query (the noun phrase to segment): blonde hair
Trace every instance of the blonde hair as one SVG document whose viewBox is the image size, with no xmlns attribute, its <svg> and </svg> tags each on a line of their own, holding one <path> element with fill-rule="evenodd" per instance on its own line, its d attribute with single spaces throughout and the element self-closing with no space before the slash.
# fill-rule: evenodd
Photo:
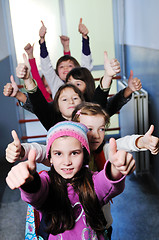
<svg viewBox="0 0 159 240">
<path fill-rule="evenodd" d="M 75 108 L 75 110 L 73 112 L 72 117 L 72 121 L 79 122 L 80 122 L 80 115 L 83 114 L 81 115 L 86 115 L 91 116 L 100 115 L 104 118 L 105 122 L 106 129 L 107 128 L 108 128 L 110 123 L 110 119 L 109 115 L 105 112 L 99 104 L 87 102 L 85 102 L 80 104 Z"/>
</svg>

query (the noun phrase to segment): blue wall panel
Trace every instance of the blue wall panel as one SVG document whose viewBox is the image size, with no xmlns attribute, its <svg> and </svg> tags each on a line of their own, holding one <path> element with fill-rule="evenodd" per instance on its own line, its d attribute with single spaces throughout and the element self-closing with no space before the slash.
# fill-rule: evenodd
<svg viewBox="0 0 159 240">
<path fill-rule="evenodd" d="M 10 66 L 10 57 L 8 57 L 0 61 L 0 106 L 1 111 L 0 116 L 0 158 L 4 156 L 5 156 L 5 149 L 8 143 L 12 141 L 11 132 L 11 130 L 15 129 L 18 133 L 19 135 L 20 133 L 19 125 L 18 123 L 18 119 L 17 108 L 16 103 L 14 98 L 5 97 L 3 94 L 3 89 L 4 85 L 8 82 L 10 82 L 11 69 Z"/>
<path fill-rule="evenodd" d="M 154 135 L 158 136 L 159 138 L 159 51 L 157 50 L 141 47 L 131 46 L 125 45 L 125 52 L 126 72 L 126 76 L 128 77 L 131 69 L 133 70 L 134 74 L 134 76 L 137 76 L 141 80 L 143 88 L 144 89 L 148 92 L 149 96 L 149 125 L 154 124 L 155 128 Z M 157 156 L 151 155 L 150 160 L 151 168 L 151 172 L 159 188 L 159 153 Z"/>
</svg>

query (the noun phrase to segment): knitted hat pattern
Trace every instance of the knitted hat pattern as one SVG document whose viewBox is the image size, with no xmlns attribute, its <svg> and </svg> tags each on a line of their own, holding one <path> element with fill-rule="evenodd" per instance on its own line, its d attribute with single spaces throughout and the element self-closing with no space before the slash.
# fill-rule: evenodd
<svg viewBox="0 0 159 240">
<path fill-rule="evenodd" d="M 57 124 L 50 128 L 47 134 L 47 138 L 46 141 L 47 145 L 46 150 L 46 157 L 48 157 L 49 151 L 53 142 L 58 138 L 64 136 L 68 136 L 73 137 L 80 141 L 82 145 L 83 146 L 85 147 L 89 154 L 90 154 L 90 152 L 88 140 L 87 136 L 88 128 L 83 124 L 75 122 L 69 121 L 64 121 L 57 123 Z"/>
</svg>

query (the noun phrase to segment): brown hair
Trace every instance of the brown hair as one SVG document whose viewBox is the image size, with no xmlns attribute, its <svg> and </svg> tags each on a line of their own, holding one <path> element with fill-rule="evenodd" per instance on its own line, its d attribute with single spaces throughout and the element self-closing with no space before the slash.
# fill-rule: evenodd
<svg viewBox="0 0 159 240">
<path fill-rule="evenodd" d="M 87 68 L 81 67 L 75 67 L 77 68 L 73 68 L 67 75 L 66 78 L 66 82 L 68 82 L 69 78 L 72 76 L 74 79 L 81 80 L 86 83 L 86 89 L 83 95 L 84 95 L 85 101 L 91 102 L 93 99 L 95 91 L 95 84 L 94 79 L 91 73 Z"/>
<path fill-rule="evenodd" d="M 49 189 L 49 194 L 44 204 L 40 209 L 45 217 L 46 229 L 47 232 L 56 235 L 65 231 L 73 229 L 75 222 L 75 216 L 73 212 L 73 208 L 71 205 L 70 200 L 68 196 L 67 187 L 68 182 L 73 186 L 74 190 L 79 196 L 80 203 L 81 203 L 85 212 L 86 220 L 93 230 L 98 234 L 103 234 L 106 225 L 106 221 L 103 214 L 99 201 L 95 192 L 93 180 L 91 171 L 84 165 L 89 163 L 89 156 L 87 151 L 84 147 L 84 159 L 83 166 L 81 169 L 72 179 L 68 180 L 61 177 L 55 170 L 53 166 L 51 167 L 51 171 L 48 172 L 51 181 Z"/>
<path fill-rule="evenodd" d="M 56 69 L 55 70 L 57 75 L 59 75 L 58 72 L 58 67 L 62 61 L 63 62 L 64 62 L 69 60 L 73 62 L 71 63 L 73 63 L 75 67 L 80 67 L 80 65 L 77 60 L 73 57 L 69 55 L 65 55 L 60 58 L 58 60 L 56 64 Z"/>
<path fill-rule="evenodd" d="M 77 93 L 81 100 L 82 101 L 84 101 L 84 98 L 82 93 L 75 85 L 71 84 L 65 84 L 61 86 L 56 93 L 54 99 L 53 103 L 54 103 L 55 108 L 57 112 L 60 112 L 58 104 L 58 100 L 62 91 L 67 88 L 72 88 L 75 92 L 76 93 Z"/>
<path fill-rule="evenodd" d="M 80 104 L 79 104 L 75 109 L 72 114 L 72 120 L 78 122 L 80 122 L 80 119 L 79 118 L 81 114 L 91 116 L 99 115 L 103 116 L 104 120 L 105 120 L 106 128 L 108 128 L 110 123 L 110 119 L 109 115 L 105 112 L 99 104 L 87 102 L 85 102 Z"/>
</svg>

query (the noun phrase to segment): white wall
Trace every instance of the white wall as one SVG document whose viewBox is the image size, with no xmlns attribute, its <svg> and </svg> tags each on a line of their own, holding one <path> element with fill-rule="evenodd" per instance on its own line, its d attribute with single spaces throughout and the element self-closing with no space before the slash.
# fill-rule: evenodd
<svg viewBox="0 0 159 240">
<path fill-rule="evenodd" d="M 35 51 L 34 51 L 37 62 L 40 68 L 39 61 L 39 46 L 38 42 L 39 38 L 39 30 L 41 26 L 41 19 L 47 27 L 46 42 L 53 66 L 55 66 L 58 59 L 63 53 L 59 37 L 62 34 L 59 3 L 64 4 L 64 8 L 66 20 L 65 26 L 67 34 L 70 38 L 70 43 L 71 53 L 80 63 L 81 59 L 81 36 L 78 31 L 78 26 L 80 18 L 83 17 L 83 23 L 89 28 L 90 43 L 94 61 L 94 65 L 103 65 L 104 55 L 104 51 L 107 50 L 110 58 L 114 58 L 114 36 L 113 25 L 112 4 L 112 0 L 100 0 L 100 5 L 98 0 L 59 0 L 9 0 L 10 6 L 15 45 L 18 61 L 22 61 L 22 54 L 24 51 L 24 47 L 29 41 L 31 44 L 35 43 L 34 47 Z"/>
</svg>

